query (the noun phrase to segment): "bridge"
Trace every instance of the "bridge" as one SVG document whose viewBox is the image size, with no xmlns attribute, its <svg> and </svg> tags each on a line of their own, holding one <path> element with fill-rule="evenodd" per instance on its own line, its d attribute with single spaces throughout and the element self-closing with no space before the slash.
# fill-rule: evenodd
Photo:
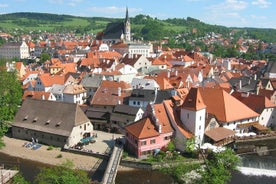
<svg viewBox="0 0 276 184">
<path fill-rule="evenodd" d="M 5 167 L 1 166 L 0 169 L 0 184 L 4 184 L 9 182 L 18 172 L 17 170 L 8 170 L 3 168 Z"/>
<path fill-rule="evenodd" d="M 115 179 L 117 174 L 118 167 L 122 156 L 123 150 L 123 142 L 119 139 L 117 139 L 115 144 L 111 155 L 108 162 L 102 181 L 102 184 L 111 184 L 115 183 Z"/>
</svg>

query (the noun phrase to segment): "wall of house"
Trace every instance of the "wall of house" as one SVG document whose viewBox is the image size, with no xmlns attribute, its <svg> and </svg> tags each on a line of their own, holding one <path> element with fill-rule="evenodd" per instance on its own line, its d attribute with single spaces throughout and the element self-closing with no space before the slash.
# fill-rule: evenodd
<svg viewBox="0 0 276 184">
<path fill-rule="evenodd" d="M 276 113 L 275 115 L 276 111 L 275 108 L 265 108 L 261 114 L 259 119 L 259 123 L 264 126 L 269 127 L 276 123 L 274 122 L 276 117 L 275 118 Z"/>
<path fill-rule="evenodd" d="M 46 89 L 44 85 L 40 79 L 41 78 L 38 78 L 34 87 L 34 90 L 37 91 L 46 91 Z"/>
<path fill-rule="evenodd" d="M 243 128 L 239 128 L 238 125 L 242 124 L 251 123 L 258 121 L 259 119 L 258 117 L 255 117 L 251 118 L 239 120 L 234 121 L 230 122 L 220 122 L 220 124 L 222 124 L 224 128 L 225 128 L 235 131 L 237 133 L 242 133 L 246 132 L 248 128 L 247 127 Z"/>
<path fill-rule="evenodd" d="M 134 67 L 137 71 L 138 70 L 141 68 L 149 68 L 151 66 L 151 62 L 143 56 L 141 56 L 134 65 Z M 135 57 L 135 56 L 136 55 L 132 56 Z"/>
<path fill-rule="evenodd" d="M 63 96 L 63 101 L 66 102 L 71 103 L 84 104 L 86 101 L 86 92 L 82 92 L 84 93 L 72 94 L 68 94 L 64 93 Z"/>
<path fill-rule="evenodd" d="M 94 129 L 92 124 L 89 120 L 89 122 L 84 123 L 80 125 L 76 126 L 73 128 L 71 133 L 66 143 L 66 146 L 70 147 L 77 144 L 83 137 L 84 139 L 84 135 L 90 134 L 91 135 Z"/>
<path fill-rule="evenodd" d="M 147 139 L 143 139 L 139 140 L 138 145 L 138 158 L 142 157 L 140 156 L 148 155 L 153 153 L 155 149 L 161 149 L 167 146 L 170 141 L 171 141 L 172 133 L 171 131 L 171 133 L 161 134 L 160 135 L 156 137 L 152 137 Z"/>
<path fill-rule="evenodd" d="M 146 108 L 147 106 L 150 102 L 146 101 L 138 100 L 129 100 L 129 105 L 132 106 L 137 107 Z"/>
<path fill-rule="evenodd" d="M 203 142 L 205 126 L 205 119 L 206 109 L 202 109 L 197 111 L 194 111 L 182 108 L 181 111 L 181 120 L 185 127 L 196 136 L 196 141 L 201 144 Z"/>
<path fill-rule="evenodd" d="M 20 59 L 25 59 L 29 57 L 30 56 L 29 49 L 28 45 L 24 42 L 22 42 L 22 45 L 20 47 Z"/>
<path fill-rule="evenodd" d="M 37 139 L 38 143 L 60 147 L 62 147 L 66 144 L 67 140 L 68 137 L 59 135 L 42 132 L 19 127 L 14 127 L 13 125 L 12 130 L 12 136 L 15 138 L 21 139 L 29 141 L 32 141 L 32 138 L 35 142 Z"/>
</svg>

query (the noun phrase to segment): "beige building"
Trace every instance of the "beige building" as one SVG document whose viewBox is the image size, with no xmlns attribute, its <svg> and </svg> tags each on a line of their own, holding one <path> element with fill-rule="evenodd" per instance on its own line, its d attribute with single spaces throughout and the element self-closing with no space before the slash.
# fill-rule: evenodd
<svg viewBox="0 0 276 184">
<path fill-rule="evenodd" d="M 29 48 L 25 41 L 21 42 L 8 42 L 4 44 L 0 47 L 0 57 L 2 58 L 13 59 L 11 58 L 25 59 L 29 57 L 30 57 Z"/>
<path fill-rule="evenodd" d="M 43 100 L 36 100 L 26 99 L 17 113 L 15 117 L 14 122 L 12 125 L 12 136 L 15 138 L 27 140 L 29 141 L 34 140 L 44 144 L 61 147 L 70 147 L 76 145 L 82 139 L 87 137 L 91 137 L 93 130 L 93 125 L 81 109 L 78 104 L 58 102 Z"/>
</svg>

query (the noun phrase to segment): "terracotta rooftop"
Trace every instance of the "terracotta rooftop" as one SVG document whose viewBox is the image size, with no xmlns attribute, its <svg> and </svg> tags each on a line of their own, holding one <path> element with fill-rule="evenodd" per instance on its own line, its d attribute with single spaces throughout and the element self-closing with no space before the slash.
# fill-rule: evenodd
<svg viewBox="0 0 276 184">
<path fill-rule="evenodd" d="M 197 88 L 191 88 L 182 106 L 183 108 L 191 110 L 196 111 L 206 108 L 206 106 L 202 97 L 199 89 Z"/>
<path fill-rule="evenodd" d="M 199 88 L 201 94 L 205 104 L 206 104 L 208 113 L 215 115 L 218 121 L 223 123 L 240 120 L 251 118 L 259 116 L 259 114 L 255 112 L 234 97 L 232 96 L 222 89 L 212 88 Z"/>
<path fill-rule="evenodd" d="M 151 137 L 159 136 L 159 134 L 154 125 L 149 117 L 147 117 L 138 121 L 126 126 L 125 129 L 125 130 L 131 134 L 135 137 L 139 139 L 145 139 Z"/>
</svg>

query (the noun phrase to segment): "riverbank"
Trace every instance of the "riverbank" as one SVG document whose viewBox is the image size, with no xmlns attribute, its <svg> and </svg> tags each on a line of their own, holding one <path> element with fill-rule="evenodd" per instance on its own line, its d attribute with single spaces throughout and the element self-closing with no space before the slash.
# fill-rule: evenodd
<svg viewBox="0 0 276 184">
<path fill-rule="evenodd" d="M 61 151 L 61 148 L 54 148 L 51 150 L 47 150 L 49 146 L 43 145 L 39 148 L 40 149 L 34 150 L 30 149 L 23 146 L 26 142 L 27 141 L 12 138 L 5 136 L 3 138 L 5 145 L 6 146 L 1 149 L 0 148 L 0 152 L 11 156 L 33 161 L 40 162 L 45 164 L 54 165 L 59 165 L 69 160 L 73 162 L 75 168 L 78 169 L 89 171 L 96 165 L 99 159 L 95 157 L 73 153 L 65 152 Z M 128 171 L 133 169 L 127 167 L 119 166 L 119 170 L 124 171 L 124 170 Z"/>
</svg>

